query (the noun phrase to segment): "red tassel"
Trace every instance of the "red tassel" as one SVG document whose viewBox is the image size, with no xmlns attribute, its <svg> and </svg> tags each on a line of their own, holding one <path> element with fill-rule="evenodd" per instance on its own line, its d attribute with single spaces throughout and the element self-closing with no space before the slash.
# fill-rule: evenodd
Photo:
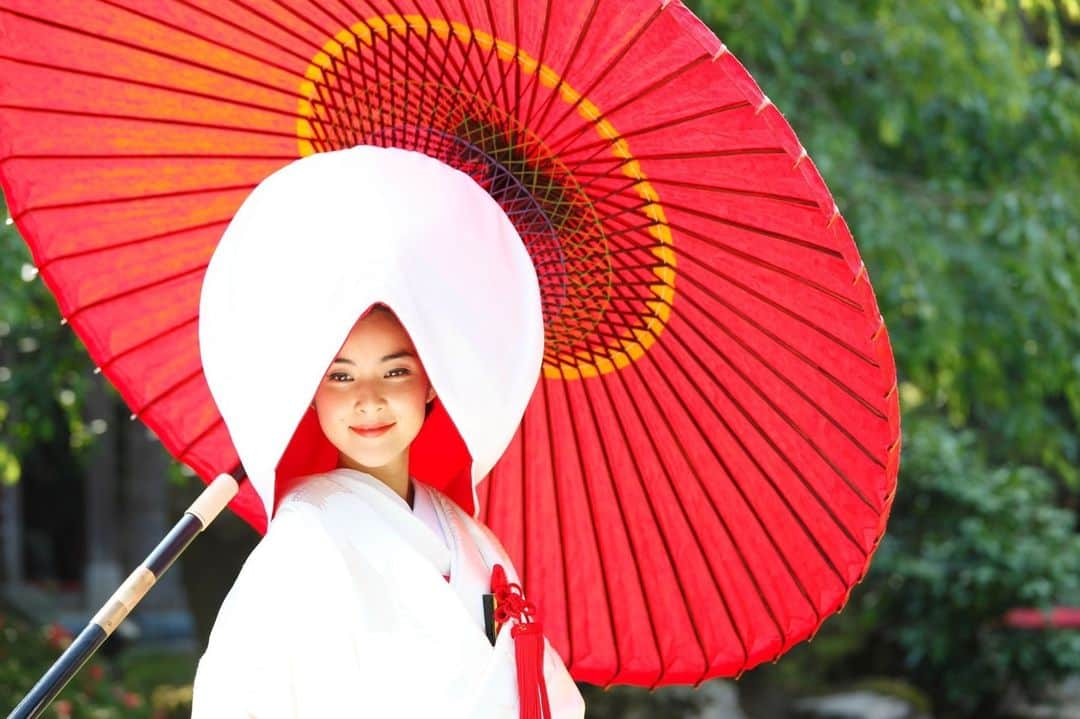
<svg viewBox="0 0 1080 719">
<path fill-rule="evenodd" d="M 542 625 L 537 616 L 535 605 L 525 600 L 520 584 L 507 582 L 504 568 L 499 564 L 495 564 L 492 571 L 491 590 L 495 597 L 495 620 L 501 624 L 513 619 L 512 635 L 514 642 L 520 712 L 519 719 L 551 719 L 551 712 L 543 669 L 544 651 L 545 647 Z"/>
</svg>

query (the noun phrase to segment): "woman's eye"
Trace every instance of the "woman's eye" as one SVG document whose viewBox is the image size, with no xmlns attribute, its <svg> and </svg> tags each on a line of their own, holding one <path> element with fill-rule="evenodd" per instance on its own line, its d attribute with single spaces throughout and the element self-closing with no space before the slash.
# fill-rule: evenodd
<svg viewBox="0 0 1080 719">
<path fill-rule="evenodd" d="M 387 374 L 391 374 L 394 372 L 403 372 L 404 374 L 408 374 L 409 370 L 405 368 L 397 368 L 393 370 L 392 370 Z M 403 375 L 392 375 L 395 376 L 405 376 Z"/>
<path fill-rule="evenodd" d="M 331 381 L 338 381 L 337 377 L 338 378 L 343 378 L 348 379 L 348 375 L 345 373 L 337 372 L 329 374 L 328 377 Z M 345 380 L 340 380 L 343 381 Z"/>
</svg>

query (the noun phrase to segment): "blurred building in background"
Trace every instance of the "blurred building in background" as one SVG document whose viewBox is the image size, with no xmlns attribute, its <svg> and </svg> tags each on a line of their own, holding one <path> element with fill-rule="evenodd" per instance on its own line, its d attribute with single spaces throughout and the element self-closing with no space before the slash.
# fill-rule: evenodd
<svg viewBox="0 0 1080 719">
<path fill-rule="evenodd" d="M 169 476 L 171 459 L 155 436 L 139 420 L 131 421 L 128 409 L 97 374 L 85 399 L 86 424 L 97 436 L 88 454 L 77 462 L 65 432 L 58 433 L 54 443 L 23 459 L 20 482 L 0 484 L 0 590 L 4 603 L 43 623 L 58 621 L 76 633 L 170 529 L 177 518 L 170 507 Z M 168 570 L 122 626 L 121 635 L 147 642 L 193 644 L 194 628 L 178 563 Z"/>
</svg>

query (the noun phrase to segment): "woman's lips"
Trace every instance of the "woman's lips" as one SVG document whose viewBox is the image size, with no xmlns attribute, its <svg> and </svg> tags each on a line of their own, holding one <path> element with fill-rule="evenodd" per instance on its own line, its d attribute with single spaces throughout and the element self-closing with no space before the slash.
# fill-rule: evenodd
<svg viewBox="0 0 1080 719">
<path fill-rule="evenodd" d="M 350 426 L 350 430 L 361 436 L 368 437 L 374 437 L 382 435 L 392 427 L 394 423 L 390 423 L 380 428 L 374 429 L 363 429 L 356 427 Z"/>
</svg>

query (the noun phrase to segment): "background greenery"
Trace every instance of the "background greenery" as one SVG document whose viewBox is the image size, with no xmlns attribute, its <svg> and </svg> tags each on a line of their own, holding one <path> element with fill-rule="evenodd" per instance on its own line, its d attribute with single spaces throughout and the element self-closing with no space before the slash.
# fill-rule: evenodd
<svg viewBox="0 0 1080 719">
<path fill-rule="evenodd" d="M 1080 0 L 757 0 L 752 3 L 700 0 L 687 3 L 718 33 L 787 117 L 821 171 L 858 242 L 890 333 L 898 364 L 905 441 L 899 489 L 889 529 L 869 574 L 842 614 L 828 621 L 814 643 L 799 646 L 777 665 L 753 670 L 740 682 L 749 694 L 760 688 L 804 693 L 870 676 L 901 678 L 927 697 L 935 717 L 992 716 L 1008 686 L 1038 687 L 1042 682 L 1080 668 L 1080 637 L 1076 632 L 1020 632 L 1003 627 L 1000 616 L 1012 606 L 1080 605 L 1080 550 L 1075 523 L 1080 504 L 1080 226 Z M 63 438 L 76 459 L 96 437 L 80 411 L 91 364 L 56 314 L 55 303 L 25 269 L 30 258 L 11 227 L 1 227 L 0 237 L 0 395 L 0 479 L 15 482 L 40 448 Z M 646 704 L 652 716 L 683 716 L 691 705 L 681 693 L 587 690 L 591 716 L 622 716 Z M 236 528 L 223 527 L 222 542 L 242 547 Z"/>
</svg>

